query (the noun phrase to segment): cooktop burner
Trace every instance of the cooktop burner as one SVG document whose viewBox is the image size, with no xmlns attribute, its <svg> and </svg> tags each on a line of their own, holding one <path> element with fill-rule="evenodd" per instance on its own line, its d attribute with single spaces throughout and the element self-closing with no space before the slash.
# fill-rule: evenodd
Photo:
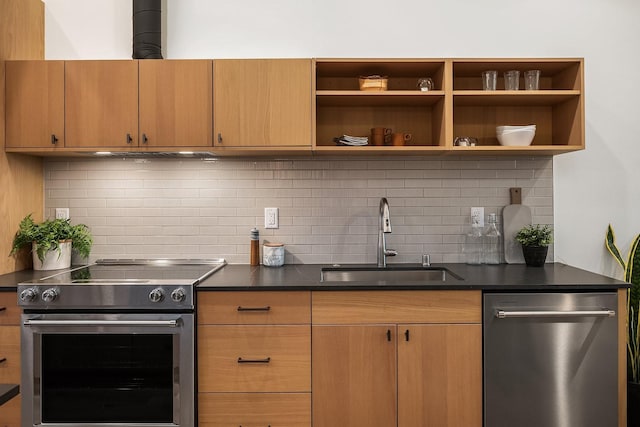
<svg viewBox="0 0 640 427">
<path fill-rule="evenodd" d="M 53 274 L 38 280 L 20 283 L 18 287 L 19 305 L 26 309 L 41 309 L 45 310 L 66 309 L 98 310 L 103 309 L 164 310 L 193 309 L 193 287 L 226 265 L 226 261 L 221 259 L 104 259 L 92 264 Z"/>
</svg>

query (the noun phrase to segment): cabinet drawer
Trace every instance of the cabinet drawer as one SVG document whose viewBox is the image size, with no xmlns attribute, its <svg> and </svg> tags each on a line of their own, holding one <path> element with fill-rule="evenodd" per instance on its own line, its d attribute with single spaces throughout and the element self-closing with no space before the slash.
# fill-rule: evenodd
<svg viewBox="0 0 640 427">
<path fill-rule="evenodd" d="M 198 426 L 203 427 L 271 426 L 286 427 L 311 427 L 311 413 L 310 394 L 306 393 L 200 393 L 198 397 Z"/>
<path fill-rule="evenodd" d="M 20 326 L 0 326 L 0 383 L 6 383 L 19 384 L 21 375 L 20 370 Z"/>
<path fill-rule="evenodd" d="M 314 324 L 353 324 L 376 323 L 481 323 L 481 291 L 433 291 L 347 291 L 325 292 L 318 291 L 312 293 L 312 316 Z"/>
<path fill-rule="evenodd" d="M 199 392 L 303 392 L 310 391 L 310 326 L 203 326 L 198 329 L 198 364 Z"/>
<path fill-rule="evenodd" d="M 20 394 L 10 400 L 0 407 L 0 427 L 21 427 L 21 403 Z"/>
<path fill-rule="evenodd" d="M 19 325 L 20 321 L 20 316 L 21 312 L 17 304 L 17 296 L 16 292 L 0 292 L 0 325 Z"/>
<path fill-rule="evenodd" d="M 310 292 L 306 291 L 288 292 L 269 291 L 225 292 L 199 292 L 197 296 L 198 324 L 310 324 Z"/>
</svg>

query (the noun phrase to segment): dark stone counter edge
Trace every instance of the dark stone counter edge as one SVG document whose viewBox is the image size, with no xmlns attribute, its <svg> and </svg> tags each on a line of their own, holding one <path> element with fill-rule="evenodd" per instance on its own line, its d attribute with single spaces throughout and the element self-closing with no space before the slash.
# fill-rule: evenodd
<svg viewBox="0 0 640 427">
<path fill-rule="evenodd" d="M 611 291 L 615 289 L 624 288 L 629 286 L 583 285 L 505 285 L 458 285 L 384 284 L 377 285 L 365 284 L 360 285 L 352 284 L 348 285 L 338 284 L 321 285 L 307 284 L 302 284 L 298 285 L 255 285 L 249 286 L 245 285 L 213 286 L 200 285 L 195 289 L 200 292 L 215 291 L 285 291 L 299 290 L 322 291 L 378 290 L 479 290 L 487 292 L 524 291 L 565 292 L 598 291 Z"/>
<path fill-rule="evenodd" d="M 0 384 L 0 405 L 4 404 L 11 399 L 19 394 L 19 385 L 15 384 Z"/>
</svg>

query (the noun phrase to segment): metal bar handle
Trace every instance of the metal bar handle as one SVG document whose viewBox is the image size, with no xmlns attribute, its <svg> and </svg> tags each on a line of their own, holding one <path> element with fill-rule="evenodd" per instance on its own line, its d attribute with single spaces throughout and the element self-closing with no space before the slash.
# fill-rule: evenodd
<svg viewBox="0 0 640 427">
<path fill-rule="evenodd" d="M 569 311 L 512 311 L 496 310 L 495 317 L 500 319 L 511 318 L 533 318 L 554 317 L 558 318 L 593 317 L 615 317 L 616 313 L 614 310 L 604 309 L 603 310 Z"/>
<path fill-rule="evenodd" d="M 145 326 L 153 327 L 162 326 L 175 327 L 179 326 L 177 320 L 169 320 L 165 321 L 161 320 L 156 321 L 134 320 L 111 321 L 105 320 L 32 320 L 26 319 L 23 324 L 26 326 L 133 326 L 137 327 L 140 326 L 147 327 Z"/>
<path fill-rule="evenodd" d="M 4 358 L 0 358 L 0 364 L 1 364 L 7 361 L 6 357 L 2 357 Z"/>
<path fill-rule="evenodd" d="M 242 357 L 238 357 L 237 362 L 237 363 L 241 364 L 242 363 L 269 363 L 270 361 L 270 357 L 269 357 L 262 359 L 243 359 Z"/>
<path fill-rule="evenodd" d="M 4 306 L 0 306 L 0 312 L 8 310 L 6 309 L 8 308 Z"/>
<path fill-rule="evenodd" d="M 238 306 L 237 309 L 238 312 L 247 311 L 270 311 L 271 307 L 270 306 L 258 307 L 248 307 Z"/>
</svg>

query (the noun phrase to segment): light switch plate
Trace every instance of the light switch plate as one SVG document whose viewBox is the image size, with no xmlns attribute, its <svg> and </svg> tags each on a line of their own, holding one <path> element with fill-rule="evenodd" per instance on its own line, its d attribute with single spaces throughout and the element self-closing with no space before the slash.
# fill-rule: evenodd
<svg viewBox="0 0 640 427">
<path fill-rule="evenodd" d="M 69 208 L 55 208 L 55 218 L 58 219 L 69 219 L 70 217 Z"/>
<path fill-rule="evenodd" d="M 278 208 L 265 208 L 265 228 L 270 229 L 275 229 L 279 228 Z"/>
<path fill-rule="evenodd" d="M 472 207 L 471 210 L 471 226 L 474 227 L 484 227 L 484 207 Z"/>
</svg>

